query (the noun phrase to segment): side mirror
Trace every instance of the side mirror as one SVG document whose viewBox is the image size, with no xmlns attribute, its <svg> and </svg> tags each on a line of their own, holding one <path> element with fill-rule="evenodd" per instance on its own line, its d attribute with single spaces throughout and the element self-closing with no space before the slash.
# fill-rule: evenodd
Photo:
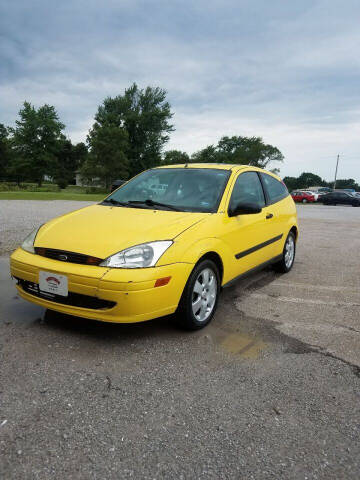
<svg viewBox="0 0 360 480">
<path fill-rule="evenodd" d="M 233 208 L 228 210 L 230 211 L 228 213 L 229 217 L 230 217 L 247 214 L 254 214 L 261 213 L 262 209 L 258 204 L 254 203 L 240 203 Z"/>
</svg>

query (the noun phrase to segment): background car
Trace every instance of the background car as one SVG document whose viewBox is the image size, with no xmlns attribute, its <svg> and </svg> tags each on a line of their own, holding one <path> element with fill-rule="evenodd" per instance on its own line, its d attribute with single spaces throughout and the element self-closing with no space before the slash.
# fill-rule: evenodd
<svg viewBox="0 0 360 480">
<path fill-rule="evenodd" d="M 333 192 L 328 194 L 324 196 L 323 195 L 322 201 L 324 205 L 338 205 L 336 204 L 345 205 L 360 206 L 360 198 L 352 194 L 345 192 L 335 191 Z"/>
<path fill-rule="evenodd" d="M 313 195 L 316 202 L 318 201 L 320 194 L 317 192 L 309 190 L 305 190 L 304 192 L 309 193 L 307 194 Z"/>
<path fill-rule="evenodd" d="M 315 196 L 311 193 L 304 191 L 295 191 L 290 194 L 295 202 L 308 203 L 315 202 Z"/>
</svg>

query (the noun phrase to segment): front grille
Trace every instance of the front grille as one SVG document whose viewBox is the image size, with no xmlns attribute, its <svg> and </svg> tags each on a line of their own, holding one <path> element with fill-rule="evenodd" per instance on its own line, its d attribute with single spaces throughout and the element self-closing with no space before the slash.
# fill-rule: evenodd
<svg viewBox="0 0 360 480">
<path fill-rule="evenodd" d="M 90 265 L 98 265 L 101 263 L 102 259 L 74 252 L 72 252 L 56 249 L 47 248 L 39 247 L 35 247 L 36 254 L 49 258 L 56 260 L 72 263 Z"/>
<path fill-rule="evenodd" d="M 100 299 L 96 297 L 80 294 L 72 292 L 69 292 L 67 297 L 56 295 L 46 292 L 41 291 L 38 284 L 27 281 L 22 279 L 16 278 L 18 284 L 25 292 L 37 297 L 57 303 L 77 307 L 87 308 L 90 309 L 101 310 L 113 308 L 116 304 L 116 302 L 105 300 Z"/>
</svg>

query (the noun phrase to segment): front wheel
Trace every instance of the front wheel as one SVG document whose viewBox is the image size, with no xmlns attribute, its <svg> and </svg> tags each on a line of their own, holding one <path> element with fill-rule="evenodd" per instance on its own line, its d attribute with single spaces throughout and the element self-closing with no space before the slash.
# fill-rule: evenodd
<svg viewBox="0 0 360 480">
<path fill-rule="evenodd" d="M 303 204 L 307 203 L 307 199 L 304 198 L 302 201 L 302 203 L 305 203 Z"/>
<path fill-rule="evenodd" d="M 189 330 L 196 330 L 205 327 L 211 320 L 215 312 L 217 305 L 220 289 L 220 277 L 218 269 L 214 262 L 210 260 L 202 260 L 193 270 L 188 280 L 181 298 L 176 314 L 179 323 L 183 327 Z"/>
<path fill-rule="evenodd" d="M 295 236 L 293 232 L 289 232 L 283 249 L 282 258 L 279 262 L 274 265 L 275 270 L 282 273 L 286 273 L 290 271 L 294 263 L 296 250 L 296 245 Z"/>
</svg>

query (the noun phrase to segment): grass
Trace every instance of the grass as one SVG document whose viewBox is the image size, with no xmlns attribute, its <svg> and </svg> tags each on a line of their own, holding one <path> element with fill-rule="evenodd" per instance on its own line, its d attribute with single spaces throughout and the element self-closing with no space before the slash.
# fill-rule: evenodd
<svg viewBox="0 0 360 480">
<path fill-rule="evenodd" d="M 63 190 L 58 192 L 40 192 L 18 191 L 12 191 L 0 192 L 0 200 L 44 200 L 48 201 L 53 200 L 62 200 L 85 201 L 100 201 L 105 198 L 106 194 L 97 194 L 76 193 L 72 191 Z"/>
</svg>

